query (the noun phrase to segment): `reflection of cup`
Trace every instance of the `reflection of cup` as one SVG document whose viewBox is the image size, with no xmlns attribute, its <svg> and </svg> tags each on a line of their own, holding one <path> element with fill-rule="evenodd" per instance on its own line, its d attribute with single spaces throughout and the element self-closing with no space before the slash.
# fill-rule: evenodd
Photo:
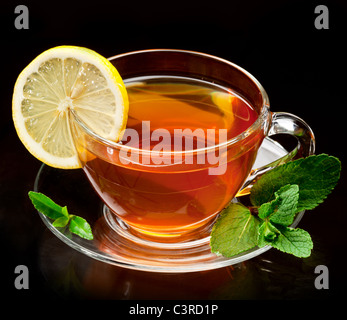
<svg viewBox="0 0 347 320">
<path fill-rule="evenodd" d="M 112 142 L 99 137 L 89 129 L 73 111 L 75 122 L 75 142 L 85 173 L 98 194 L 115 215 L 122 226 L 135 234 L 161 242 L 192 238 L 202 231 L 210 227 L 216 216 L 242 188 L 247 180 L 255 179 L 250 174 L 259 148 L 265 136 L 281 133 L 291 134 L 299 140 L 298 147 L 291 155 L 295 153 L 306 156 L 314 152 L 314 138 L 311 130 L 304 121 L 290 114 L 284 113 L 270 113 L 267 93 L 255 78 L 243 69 L 223 59 L 200 53 L 178 50 L 146 50 L 111 57 L 110 61 L 116 66 L 128 89 L 130 104 L 128 128 L 137 129 L 142 145 Z M 195 136 L 195 143 L 192 148 L 177 150 L 172 147 L 167 150 L 163 144 L 161 149 L 153 149 L 143 138 L 146 127 L 153 126 L 148 132 L 151 134 L 165 131 L 174 132 L 175 123 L 166 120 L 174 118 L 185 119 L 190 124 L 204 114 L 204 119 L 212 118 L 218 113 L 223 113 L 222 121 L 214 123 L 214 129 L 229 129 L 224 142 L 221 134 L 213 139 L 218 143 L 212 144 L 207 141 L 207 128 L 211 129 L 211 123 L 200 121 L 200 125 L 192 124 L 190 130 L 203 129 L 205 147 L 199 147 L 199 135 Z M 217 99 L 226 94 L 225 101 L 231 98 L 237 103 L 249 104 L 248 113 L 252 112 L 256 115 L 253 122 L 239 132 L 231 134 L 230 117 L 235 121 L 236 115 L 231 103 L 230 108 L 217 106 L 203 102 L 189 115 L 180 112 L 190 107 L 197 93 L 208 93 L 209 99 L 217 92 Z M 163 117 L 155 115 L 156 111 L 146 114 L 145 108 L 135 108 L 136 99 L 132 100 L 144 88 L 150 110 L 157 104 L 164 106 Z M 188 101 L 192 102 L 184 106 L 177 104 Z M 154 118 L 146 118 L 150 113 Z M 162 85 L 171 82 L 170 86 Z"/>
</svg>

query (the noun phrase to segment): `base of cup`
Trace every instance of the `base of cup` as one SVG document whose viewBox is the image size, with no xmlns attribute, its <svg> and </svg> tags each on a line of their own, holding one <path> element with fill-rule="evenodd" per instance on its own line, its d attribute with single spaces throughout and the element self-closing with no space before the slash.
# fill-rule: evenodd
<svg viewBox="0 0 347 320">
<path fill-rule="evenodd" d="M 116 233 L 118 237 L 122 237 L 124 240 L 135 243 L 139 245 L 155 248 L 160 248 L 165 249 L 195 247 L 203 244 L 204 245 L 209 243 L 211 230 L 216 217 L 210 219 L 202 226 L 191 231 L 182 233 L 153 233 L 130 226 L 114 214 L 110 208 L 105 205 L 103 207 L 103 214 L 106 222 L 111 229 Z"/>
<path fill-rule="evenodd" d="M 125 263 L 131 261 L 132 266 L 137 265 L 142 265 L 141 269 L 145 271 L 180 272 L 203 270 L 210 267 L 208 265 L 224 259 L 215 255 L 211 251 L 209 243 L 213 220 L 203 230 L 199 230 L 199 233 L 191 233 L 178 237 L 171 238 L 170 241 L 162 237 L 145 237 L 136 230 L 128 226 L 122 221 L 105 205 L 103 205 L 103 216 L 97 222 L 94 228 L 95 241 L 98 243 L 98 250 L 111 259 L 116 259 L 120 262 Z M 190 268 L 193 263 L 194 268 Z M 195 265 L 199 265 L 198 270 Z"/>
</svg>

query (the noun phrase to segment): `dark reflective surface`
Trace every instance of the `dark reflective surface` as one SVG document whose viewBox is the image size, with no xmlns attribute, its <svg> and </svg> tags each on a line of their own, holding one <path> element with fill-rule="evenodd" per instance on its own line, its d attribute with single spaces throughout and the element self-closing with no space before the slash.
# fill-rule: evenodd
<svg viewBox="0 0 347 320">
<path fill-rule="evenodd" d="M 70 298 L 107 299 L 174 299 L 219 299 L 316 299 L 328 298 L 329 292 L 315 289 L 314 284 L 315 275 L 314 270 L 315 266 L 326 260 L 322 252 L 317 251 L 308 259 L 302 260 L 289 257 L 273 250 L 253 259 L 230 267 L 209 271 L 180 274 L 153 273 L 131 270 L 110 265 L 89 258 L 69 248 L 46 230 L 41 240 L 39 252 L 39 267 L 46 282 L 59 296 Z"/>
</svg>

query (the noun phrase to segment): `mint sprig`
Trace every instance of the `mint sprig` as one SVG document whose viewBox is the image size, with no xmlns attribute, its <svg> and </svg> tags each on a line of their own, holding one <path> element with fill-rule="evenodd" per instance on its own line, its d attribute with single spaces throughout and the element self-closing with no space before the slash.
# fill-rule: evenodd
<svg viewBox="0 0 347 320">
<path fill-rule="evenodd" d="M 53 220 L 52 225 L 55 227 L 63 228 L 68 226 L 70 231 L 75 234 L 83 238 L 88 240 L 92 240 L 93 236 L 91 228 L 87 221 L 81 217 L 75 215 L 69 214 L 66 206 L 62 207 L 57 204 L 47 196 L 41 193 L 30 191 L 28 195 L 35 208 L 41 213 Z"/>
<path fill-rule="evenodd" d="M 313 247 L 313 243 L 309 233 L 302 229 L 290 227 L 298 213 L 305 210 L 311 210 L 321 203 L 334 188 L 339 180 L 341 168 L 341 163 L 336 157 L 320 154 L 303 158 L 281 165 L 266 173 L 255 183 L 251 190 L 250 199 L 252 206 L 249 208 L 240 203 L 232 203 L 223 210 L 212 229 L 210 243 L 212 252 L 228 257 L 234 256 L 257 246 L 262 247 L 269 245 L 283 252 L 292 254 L 298 257 L 308 257 Z"/>
</svg>

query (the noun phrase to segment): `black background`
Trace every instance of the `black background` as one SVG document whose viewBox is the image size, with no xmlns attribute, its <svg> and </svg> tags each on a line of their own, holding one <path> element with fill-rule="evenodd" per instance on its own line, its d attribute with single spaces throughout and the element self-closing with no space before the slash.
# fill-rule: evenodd
<svg viewBox="0 0 347 320">
<path fill-rule="evenodd" d="M 0 5 L 1 64 L 0 79 L 0 151 L 0 230 L 1 252 L 0 286 L 7 298 L 16 300 L 73 298 L 82 299 L 279 299 L 310 299 L 335 300 L 343 297 L 346 286 L 345 258 L 346 246 L 345 172 L 346 152 L 346 58 L 347 6 L 344 1 L 183 1 L 117 1 L 44 1 L 2 1 Z M 21 70 L 41 52 L 51 47 L 65 44 L 89 47 L 106 57 L 134 50 L 154 48 L 173 48 L 199 51 L 219 56 L 240 65 L 254 75 L 264 87 L 270 98 L 271 110 L 291 112 L 306 120 L 313 130 L 317 141 L 316 153 L 326 153 L 339 157 L 342 162 L 342 176 L 337 187 L 324 203 L 304 216 L 299 226 L 311 233 L 315 245 L 312 256 L 307 259 L 300 259 L 272 250 L 239 266 L 208 273 L 184 275 L 159 275 L 125 270 L 97 264 L 97 269 L 105 278 L 90 289 L 72 279 L 79 275 L 64 274 L 64 287 L 53 270 L 48 275 L 40 261 L 43 242 L 51 241 L 50 254 L 62 263 L 70 259 L 82 261 L 87 265 L 91 260 L 69 248 L 50 234 L 29 202 L 27 192 L 33 189 L 34 180 L 41 163 L 28 153 L 17 137 L 11 118 L 11 102 L 14 83 Z M 19 264 L 27 265 L 30 273 L 30 290 L 17 290 L 14 286 L 14 268 Z M 321 263 L 329 267 L 329 290 L 318 290 L 314 287 L 315 267 Z M 16 5 L 25 4 L 29 10 L 29 30 L 17 30 L 14 25 Z M 325 4 L 329 10 L 329 30 L 317 30 L 314 25 L 316 5 Z M 113 274 L 107 281 L 107 273 Z"/>
</svg>

